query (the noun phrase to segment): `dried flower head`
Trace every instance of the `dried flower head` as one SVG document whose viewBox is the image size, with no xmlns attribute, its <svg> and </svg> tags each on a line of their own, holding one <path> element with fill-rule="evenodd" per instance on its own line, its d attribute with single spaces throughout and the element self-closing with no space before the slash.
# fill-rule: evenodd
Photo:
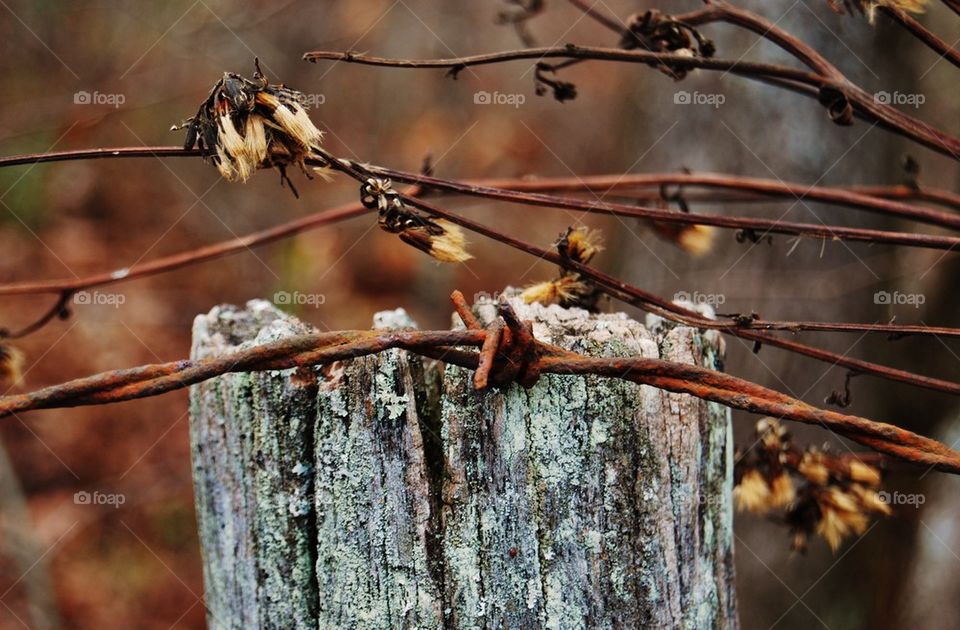
<svg viewBox="0 0 960 630">
<path fill-rule="evenodd" d="M 304 107 L 305 95 L 282 85 L 270 85 L 257 65 L 253 81 L 233 73 L 226 73 L 214 86 L 206 100 L 202 103 L 196 115 L 172 129 L 187 128 L 184 148 L 189 149 L 198 146 L 205 157 L 211 159 L 223 177 L 230 181 L 246 181 L 257 169 L 275 167 L 281 172 L 281 181 L 290 185 L 292 191 L 297 194 L 286 173 L 286 166 L 296 165 L 310 178 L 304 160 L 321 144 L 323 133 L 313 124 Z"/>
<path fill-rule="evenodd" d="M 821 486 L 825 486 L 829 482 L 830 476 L 830 472 L 826 464 L 826 459 L 824 455 L 815 449 L 812 448 L 803 454 L 796 470 L 811 483 Z"/>
<path fill-rule="evenodd" d="M 827 0 L 831 9 L 838 14 L 852 14 L 856 12 L 867 16 L 870 23 L 874 22 L 876 9 L 883 6 L 914 14 L 920 14 L 926 11 L 928 0 Z"/>
<path fill-rule="evenodd" d="M 740 477 L 734 489 L 733 494 L 738 510 L 744 510 L 759 514 L 767 513 L 771 506 L 770 497 L 771 493 L 769 484 L 760 471 L 756 469 L 748 469 Z"/>
<path fill-rule="evenodd" d="M 712 226 L 671 223 L 654 220 L 651 224 L 654 231 L 660 237 L 673 243 L 689 254 L 699 257 L 712 251 L 716 231 Z"/>
<path fill-rule="evenodd" d="M 603 242 L 602 235 L 599 230 L 594 230 L 584 227 L 569 228 L 561 238 L 557 246 L 562 256 L 582 264 L 587 264 L 594 258 L 596 254 L 603 250 Z"/>
<path fill-rule="evenodd" d="M 407 207 L 398 193 L 394 191 L 389 179 L 370 178 L 361 187 L 361 202 L 365 207 L 378 210 L 380 227 L 387 232 L 398 234 L 402 241 L 428 254 L 439 261 L 455 263 L 469 261 L 472 257 L 466 250 L 466 243 L 462 228 L 445 220 L 426 217 Z"/>
<path fill-rule="evenodd" d="M 572 275 L 563 275 L 554 280 L 533 284 L 524 289 L 520 297 L 528 304 L 536 303 L 547 304 L 567 304 L 575 302 L 579 297 L 590 291 L 590 286 Z"/>
<path fill-rule="evenodd" d="M 521 298 L 527 303 L 558 304 L 564 307 L 577 307 L 592 311 L 596 310 L 601 293 L 589 280 L 577 272 L 561 267 L 559 276 L 553 280 L 539 283 L 527 287 L 521 294 Z M 575 228 L 571 227 L 562 235 L 557 243 L 557 250 L 562 257 L 581 264 L 587 264 L 602 248 L 602 237 L 599 231 L 583 227 Z"/>
<path fill-rule="evenodd" d="M 22 384 L 23 380 L 23 367 L 25 359 L 23 353 L 16 348 L 7 344 L 0 343 L 0 384 L 5 387 L 18 386 Z"/>
<path fill-rule="evenodd" d="M 880 470 L 854 457 L 833 456 L 811 448 L 802 451 L 793 445 L 790 435 L 776 418 L 762 418 L 756 425 L 757 440 L 747 452 L 737 454 L 734 496 L 738 509 L 758 514 L 781 512 L 783 521 L 790 527 L 792 549 L 805 551 L 809 537 L 815 533 L 824 539 L 835 551 L 846 537 L 864 533 L 872 515 L 887 515 L 891 511 L 874 488 L 880 481 Z"/>
</svg>

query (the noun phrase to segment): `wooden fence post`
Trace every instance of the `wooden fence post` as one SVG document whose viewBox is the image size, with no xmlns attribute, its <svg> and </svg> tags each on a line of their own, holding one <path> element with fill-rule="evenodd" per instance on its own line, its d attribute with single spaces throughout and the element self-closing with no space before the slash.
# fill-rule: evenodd
<svg viewBox="0 0 960 630">
<path fill-rule="evenodd" d="M 733 627 L 737 626 L 732 557 L 732 452 L 729 411 L 717 405 L 615 379 L 546 375 L 530 391 L 517 386 L 481 394 L 473 390 L 469 371 L 423 360 L 399 350 L 321 368 L 226 375 L 191 388 L 191 429 L 194 475 L 209 622 L 212 628 L 424 628 Z M 511 302 L 522 319 L 533 321 L 536 338 L 594 356 L 639 355 L 714 366 L 722 352 L 718 335 L 659 323 L 654 333 L 622 314 L 590 315 L 583 311 Z M 205 357 L 303 332 L 309 327 L 260 300 L 241 308 L 221 306 L 195 320 L 193 357 Z M 378 314 L 374 324 L 382 329 L 413 326 L 403 310 Z M 492 303 L 474 306 L 483 321 L 494 317 Z"/>
</svg>

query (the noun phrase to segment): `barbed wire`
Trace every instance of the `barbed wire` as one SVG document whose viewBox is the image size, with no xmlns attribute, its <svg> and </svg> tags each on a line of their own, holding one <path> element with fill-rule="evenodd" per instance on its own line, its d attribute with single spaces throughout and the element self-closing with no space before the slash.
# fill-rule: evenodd
<svg viewBox="0 0 960 630">
<path fill-rule="evenodd" d="M 626 380 L 719 403 L 732 408 L 818 426 L 897 459 L 956 474 L 960 473 L 960 454 L 941 443 L 893 425 L 815 407 L 771 389 L 716 371 L 694 365 L 642 357 L 590 358 L 534 339 L 530 322 L 521 322 L 505 300 L 498 304 L 499 319 L 483 328 L 472 314 L 462 294 L 456 291 L 451 297 L 468 329 L 449 331 L 339 331 L 295 336 L 207 359 L 185 360 L 106 372 L 24 394 L 0 397 L 0 418 L 35 410 L 106 404 L 160 395 L 229 373 L 262 371 L 319 366 L 395 349 L 401 349 L 475 371 L 474 382 L 477 389 L 506 386 L 515 382 L 531 388 L 542 374 L 581 375 L 590 374 Z M 479 353 L 462 349 L 479 347 Z"/>
</svg>

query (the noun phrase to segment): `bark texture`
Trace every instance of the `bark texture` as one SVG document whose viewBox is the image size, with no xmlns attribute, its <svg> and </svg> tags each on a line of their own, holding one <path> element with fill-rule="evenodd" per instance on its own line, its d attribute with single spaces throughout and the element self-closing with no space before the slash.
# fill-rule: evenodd
<svg viewBox="0 0 960 630">
<path fill-rule="evenodd" d="M 191 388 L 191 437 L 210 627 L 493 628 L 669 627 L 700 628 L 736 626 L 732 554 L 732 449 L 728 410 L 717 405 L 610 378 L 545 375 L 530 391 L 517 386 L 486 393 L 473 391 L 470 371 L 430 364 L 399 350 L 312 370 L 227 375 Z M 718 335 L 651 322 L 654 332 L 620 314 L 591 315 L 579 310 L 514 303 L 520 317 L 533 321 L 537 338 L 590 355 L 659 357 L 714 367 L 723 355 Z M 222 306 L 196 319 L 193 356 L 210 356 L 304 331 L 305 325 L 256 300 L 243 309 Z M 385 328 L 413 326 L 403 310 L 378 314 L 374 325 Z M 484 321 L 494 317 L 493 304 L 480 302 L 474 309 Z"/>
</svg>

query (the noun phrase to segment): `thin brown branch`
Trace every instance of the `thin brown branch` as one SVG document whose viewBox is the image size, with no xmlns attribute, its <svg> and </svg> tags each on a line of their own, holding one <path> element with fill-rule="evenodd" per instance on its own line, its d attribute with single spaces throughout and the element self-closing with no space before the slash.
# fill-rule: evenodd
<svg viewBox="0 0 960 630">
<path fill-rule="evenodd" d="M 850 82 L 832 66 L 824 67 L 821 74 L 815 74 L 778 65 L 702 57 L 691 57 L 670 53 L 568 45 L 563 47 L 526 49 L 442 59 L 400 59 L 372 56 L 354 52 L 314 51 L 303 54 L 305 59 L 311 61 L 326 60 L 377 66 L 417 69 L 428 68 L 446 68 L 456 73 L 467 67 L 493 64 L 526 59 L 546 59 L 550 58 L 587 59 L 665 65 L 680 69 L 699 68 L 725 71 L 756 80 L 782 79 L 819 88 L 817 94 L 823 94 L 826 89 L 832 90 L 837 99 L 847 102 L 868 119 L 943 154 L 960 161 L 960 139 L 936 129 L 883 103 L 878 103 L 873 96 Z M 774 28 L 768 35 L 777 35 L 776 42 L 786 45 L 800 41 Z M 804 60 L 816 67 L 821 65 L 819 56 L 804 55 Z"/>
<path fill-rule="evenodd" d="M 507 179 L 478 181 L 475 185 L 529 192 L 588 192 L 602 194 L 640 187 L 683 186 L 733 190 L 757 194 L 762 198 L 792 198 L 796 200 L 809 200 L 865 210 L 883 215 L 907 219 L 954 229 L 960 229 L 960 214 L 939 211 L 886 198 L 895 196 L 920 195 L 920 190 L 903 187 L 888 187 L 872 188 L 870 193 L 861 190 L 783 182 L 778 180 L 744 177 L 710 173 L 651 173 L 647 174 L 611 175 L 515 180 Z M 944 195 L 937 200 L 960 205 L 960 196 L 943 191 Z"/>
<path fill-rule="evenodd" d="M 904 11 L 895 6 L 884 4 L 879 4 L 877 9 L 899 24 L 932 50 L 955 66 L 960 68 L 960 52 L 955 48 L 925 27 L 917 20 Z"/>
<path fill-rule="evenodd" d="M 629 32 L 625 25 L 616 18 L 609 16 L 600 9 L 598 9 L 596 3 L 589 3 L 583 0 L 567 0 L 589 17 L 622 37 L 627 35 Z"/>
<path fill-rule="evenodd" d="M 537 206 L 578 210 L 585 212 L 612 215 L 688 225 L 708 225 L 722 228 L 740 230 L 746 229 L 764 233 L 776 233 L 830 240 L 843 240 L 947 250 L 960 250 L 960 237 L 921 234 L 860 228 L 855 228 L 764 219 L 676 212 L 668 210 L 594 200 L 583 200 L 538 193 L 531 193 L 479 185 L 427 176 L 375 166 L 366 166 L 367 170 L 373 174 L 400 182 L 410 183 L 467 195 Z"/>
<path fill-rule="evenodd" d="M 953 228 L 959 225 L 960 215 L 936 212 L 919 206 L 891 201 L 909 199 L 930 202 L 960 210 L 960 195 L 943 189 L 917 188 L 906 186 L 830 187 L 713 173 L 651 173 L 647 174 L 599 175 L 565 178 L 464 180 L 472 185 L 532 192 L 543 191 L 566 191 L 603 192 L 638 187 L 671 185 L 729 189 L 777 197 L 802 198 L 872 211 L 878 213 Z M 199 157 L 199 151 L 167 146 L 151 147 L 116 147 L 28 154 L 0 157 L 0 168 L 27 164 L 96 159 L 158 157 Z"/>
<path fill-rule="evenodd" d="M 371 212 L 359 203 L 345 205 L 326 211 L 314 213 L 284 224 L 225 241 L 179 253 L 129 267 L 78 278 L 72 278 L 34 282 L 23 282 L 0 285 L 0 295 L 10 296 L 49 293 L 75 292 L 95 287 L 100 287 L 168 272 L 245 251 L 251 248 L 286 238 L 302 232 L 349 219 Z"/>
<path fill-rule="evenodd" d="M 454 72 L 459 72 L 468 67 L 482 66 L 527 59 L 581 59 L 677 66 L 679 68 L 700 68 L 746 75 L 757 75 L 778 77 L 813 85 L 819 85 L 823 82 L 818 75 L 786 66 L 737 60 L 689 56 L 673 53 L 660 53 L 644 50 L 629 50 L 568 44 L 567 46 L 531 48 L 453 58 L 423 59 L 406 59 L 379 57 L 351 51 L 312 51 L 304 54 L 303 59 L 312 62 L 324 60 L 374 66 L 413 69 L 447 69 Z"/>
<path fill-rule="evenodd" d="M 691 26 L 696 26 L 721 21 L 747 29 L 772 42 L 822 76 L 834 80 L 845 79 L 840 71 L 809 45 L 753 12 L 734 6 L 722 0 L 709 0 L 707 8 L 673 17 L 678 21 Z"/>
</svg>

